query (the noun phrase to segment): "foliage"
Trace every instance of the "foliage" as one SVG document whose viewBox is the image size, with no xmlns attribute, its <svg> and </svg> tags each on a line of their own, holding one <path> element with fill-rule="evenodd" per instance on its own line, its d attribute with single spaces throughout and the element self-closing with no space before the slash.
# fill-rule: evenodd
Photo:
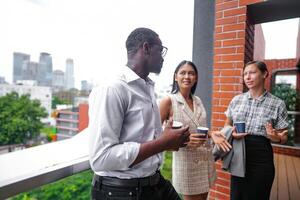
<svg viewBox="0 0 300 200">
<path fill-rule="evenodd" d="M 44 135 L 47 139 L 49 142 L 53 141 L 53 136 L 56 135 L 56 128 L 53 126 L 44 126 L 41 130 L 41 135 Z"/>
<path fill-rule="evenodd" d="M 67 200 L 72 199 L 81 200 L 90 199 L 91 180 L 92 180 L 93 173 L 91 170 L 84 172 L 66 178 L 61 180 L 35 189 L 31 191 L 20 194 L 12 198 L 12 200 L 50 200 L 54 199 Z M 171 180 L 172 166 L 172 152 L 165 152 L 164 161 L 161 171 L 162 174 L 166 179 Z"/>
<path fill-rule="evenodd" d="M 56 109 L 56 106 L 60 104 L 70 104 L 70 102 L 66 100 L 62 100 L 57 97 L 58 96 L 53 96 L 52 99 L 52 104 L 51 105 L 52 109 Z"/>
<path fill-rule="evenodd" d="M 285 84 L 277 84 L 272 90 L 272 94 L 273 94 L 278 97 L 282 99 L 285 103 L 288 111 L 295 111 L 296 109 L 297 101 L 299 98 L 299 96 L 296 89 L 291 88 L 289 85 Z"/>
<path fill-rule="evenodd" d="M 55 199 L 64 200 L 74 199 L 79 200 L 83 200 L 90 199 L 90 190 L 91 182 L 93 174 L 92 171 L 89 170 L 66 178 L 61 180 L 35 189 L 29 192 L 26 192 L 18 195 L 12 198 L 12 200 L 51 200 Z"/>
<path fill-rule="evenodd" d="M 299 94 L 298 94 L 296 89 L 291 88 L 289 85 L 285 84 L 278 84 L 272 89 L 272 93 L 276 96 L 282 99 L 285 103 L 288 111 L 296 111 L 297 107 L 297 102 L 299 102 Z M 288 118 L 289 127 L 288 134 L 288 138 L 287 145 L 293 146 L 294 144 L 295 130 L 294 125 L 295 127 L 295 116 L 293 115 L 289 115 Z"/>
<path fill-rule="evenodd" d="M 5 96 L 0 97 L 0 145 L 17 144 L 21 143 L 25 144 L 27 141 L 37 137 L 40 133 L 40 129 L 44 126 L 42 125 L 41 118 L 47 117 L 47 113 L 38 100 L 30 100 L 30 95 L 24 95 L 20 96 L 15 92 L 10 93 Z"/>
<path fill-rule="evenodd" d="M 172 177 L 172 153 L 173 152 L 168 151 L 164 152 L 164 160 L 161 170 L 162 175 L 167 179 L 171 181 Z"/>
</svg>

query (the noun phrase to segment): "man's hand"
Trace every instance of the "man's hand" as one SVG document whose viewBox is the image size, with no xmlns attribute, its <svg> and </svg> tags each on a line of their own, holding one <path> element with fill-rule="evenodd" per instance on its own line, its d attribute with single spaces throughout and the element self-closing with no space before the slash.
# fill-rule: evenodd
<svg viewBox="0 0 300 200">
<path fill-rule="evenodd" d="M 173 129 L 172 126 L 172 120 L 169 120 L 169 121 L 166 126 L 162 135 L 159 139 L 164 146 L 165 148 L 165 150 L 174 150 L 178 151 L 180 149 L 178 148 L 185 147 L 188 143 L 190 134 L 188 130 L 190 128 L 187 126 L 185 126 L 179 129 Z"/>
<path fill-rule="evenodd" d="M 222 149 L 225 152 L 229 152 L 232 147 L 228 142 L 226 139 L 225 135 L 220 131 L 212 131 L 211 133 L 211 137 L 213 141 L 217 146 L 217 147 Z"/>
</svg>

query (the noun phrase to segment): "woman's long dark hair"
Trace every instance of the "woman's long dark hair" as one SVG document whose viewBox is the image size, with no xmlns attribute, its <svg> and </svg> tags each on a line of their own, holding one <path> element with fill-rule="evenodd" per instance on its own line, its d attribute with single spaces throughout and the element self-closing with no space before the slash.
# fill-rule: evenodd
<svg viewBox="0 0 300 200">
<path fill-rule="evenodd" d="M 171 93 L 174 94 L 178 92 L 179 91 L 179 87 L 177 81 L 175 81 L 175 77 L 181 67 L 186 64 L 192 66 L 192 67 L 194 70 L 196 74 L 198 80 L 198 72 L 196 66 L 193 62 L 184 60 L 180 62 L 176 68 L 174 73 L 173 76 L 173 81 Z M 191 90 L 191 94 L 194 94 L 197 86 L 197 79 L 195 83 L 192 87 Z"/>
</svg>

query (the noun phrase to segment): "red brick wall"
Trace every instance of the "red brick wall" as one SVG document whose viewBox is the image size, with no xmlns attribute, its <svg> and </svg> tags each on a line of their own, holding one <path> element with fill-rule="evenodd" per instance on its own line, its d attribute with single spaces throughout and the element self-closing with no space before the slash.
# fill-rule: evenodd
<svg viewBox="0 0 300 200">
<path fill-rule="evenodd" d="M 273 72 L 278 69 L 285 69 L 296 68 L 297 60 L 296 58 L 292 59 L 275 59 L 265 60 L 265 64 L 266 63 L 270 74 L 267 79 L 266 82 L 266 89 L 270 91 L 271 80 L 271 76 L 272 72 Z M 298 88 L 300 85 L 300 84 L 298 84 Z"/>
<path fill-rule="evenodd" d="M 219 129 L 224 126 L 225 118 L 224 111 L 226 110 L 229 103 L 234 96 L 243 92 L 243 84 L 242 71 L 244 63 L 253 59 L 254 43 L 254 26 L 247 15 L 247 8 L 246 6 L 253 3 L 262 2 L 262 0 L 216 0 L 215 27 L 214 52 L 213 87 L 212 110 L 212 116 L 211 123 L 213 129 Z M 216 184 L 210 191 L 209 199 L 230 199 L 230 175 L 222 170 L 221 169 L 221 164 L 218 162 L 216 163 L 218 179 Z"/>
<path fill-rule="evenodd" d="M 85 129 L 88 125 L 89 120 L 88 115 L 88 108 L 89 108 L 88 104 L 80 104 L 79 107 L 79 125 L 78 123 L 79 132 Z"/>
<path fill-rule="evenodd" d="M 273 148 L 273 152 L 276 153 L 281 154 L 288 155 L 296 157 L 300 157 L 300 149 L 298 148 L 287 146 L 277 145 L 273 144 L 272 146 Z"/>
</svg>

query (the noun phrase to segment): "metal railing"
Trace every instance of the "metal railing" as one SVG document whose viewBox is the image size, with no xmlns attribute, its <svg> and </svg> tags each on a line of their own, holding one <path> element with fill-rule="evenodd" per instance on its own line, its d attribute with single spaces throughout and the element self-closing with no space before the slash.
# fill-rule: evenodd
<svg viewBox="0 0 300 200">
<path fill-rule="evenodd" d="M 88 149 L 87 132 L 85 130 L 72 138 L 47 144 L 29 148 L 23 150 L 0 155 L 0 199 L 4 199 L 35 188 L 61 179 L 86 170 L 90 168 L 88 157 Z"/>
</svg>

